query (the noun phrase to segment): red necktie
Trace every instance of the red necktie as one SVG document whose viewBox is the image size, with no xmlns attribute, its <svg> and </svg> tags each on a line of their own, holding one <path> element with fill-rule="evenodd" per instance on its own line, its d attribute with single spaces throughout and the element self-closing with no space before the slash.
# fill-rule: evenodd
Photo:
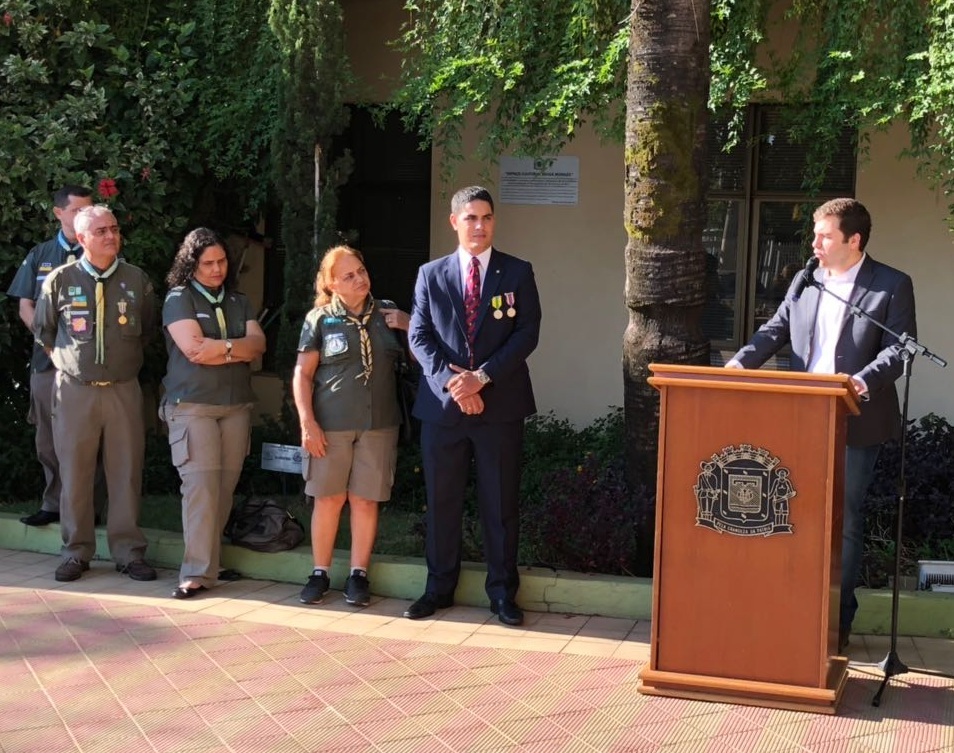
<svg viewBox="0 0 954 753">
<path fill-rule="evenodd" d="M 477 258 L 472 256 L 464 297 L 466 333 L 470 354 L 470 367 L 474 367 L 474 347 L 478 312 L 480 301 L 480 266 Z"/>
</svg>

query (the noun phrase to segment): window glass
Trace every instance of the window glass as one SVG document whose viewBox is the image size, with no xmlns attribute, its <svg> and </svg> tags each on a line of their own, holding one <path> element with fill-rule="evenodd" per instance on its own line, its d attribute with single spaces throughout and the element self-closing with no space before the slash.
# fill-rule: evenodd
<svg viewBox="0 0 954 753">
<path fill-rule="evenodd" d="M 708 204 L 708 215 L 703 237 L 703 244 L 706 251 L 706 303 L 703 316 L 703 330 L 710 339 L 716 341 L 729 341 L 734 340 L 737 305 L 740 213 L 741 200 L 711 200 Z"/>
<path fill-rule="evenodd" d="M 754 280 L 754 330 L 760 326 L 771 317 L 782 301 L 795 274 L 802 268 L 811 250 L 810 239 L 811 205 L 795 202 L 761 202 L 758 206 L 757 231 L 757 247 Z"/>
</svg>

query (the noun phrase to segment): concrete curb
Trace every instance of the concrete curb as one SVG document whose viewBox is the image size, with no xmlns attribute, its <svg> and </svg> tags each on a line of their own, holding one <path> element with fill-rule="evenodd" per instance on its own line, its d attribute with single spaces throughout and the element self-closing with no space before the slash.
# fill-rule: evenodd
<svg viewBox="0 0 954 753">
<path fill-rule="evenodd" d="M 604 616 L 650 621 L 652 609 L 652 579 L 580 573 L 535 567 L 521 567 L 521 583 L 518 602 L 530 611 Z M 223 566 L 237 569 L 248 577 L 292 583 L 304 583 L 312 568 L 311 552 L 305 547 L 281 553 L 260 553 L 229 545 L 223 545 Z M 899 634 L 912 636 L 954 638 L 954 595 L 907 591 L 901 593 L 899 612 Z M 423 591 L 427 570 L 422 559 L 377 554 L 368 570 L 374 594 L 394 598 L 416 599 Z M 58 555 L 61 545 L 59 524 L 39 528 L 26 526 L 19 522 L 20 514 L 0 513 L 0 547 Z M 859 606 L 853 633 L 887 635 L 891 625 L 891 591 L 858 589 Z M 160 567 L 177 569 L 181 562 L 183 547 L 181 533 L 143 529 L 149 542 L 148 561 Z M 481 563 L 464 563 L 455 599 L 459 605 L 488 606 L 484 588 L 485 569 Z M 332 588 L 342 589 L 348 572 L 348 552 L 337 550 L 332 568 Z M 101 556 L 108 552 L 105 528 L 97 528 L 97 550 Z"/>
</svg>

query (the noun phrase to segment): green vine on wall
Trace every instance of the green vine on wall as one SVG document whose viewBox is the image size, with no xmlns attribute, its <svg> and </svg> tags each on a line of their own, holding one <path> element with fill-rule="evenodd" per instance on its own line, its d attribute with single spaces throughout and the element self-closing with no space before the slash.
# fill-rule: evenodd
<svg viewBox="0 0 954 753">
<path fill-rule="evenodd" d="M 734 116 L 733 138 L 741 136 L 745 106 L 752 102 L 794 103 L 787 126 L 793 138 L 811 147 L 804 187 L 810 191 L 820 186 L 836 138 L 846 126 L 860 133 L 859 151 L 863 159 L 869 134 L 900 122 L 910 127 L 910 143 L 904 154 L 916 160 L 925 179 L 948 195 L 954 217 L 954 0 L 709 0 L 712 23 L 710 109 Z M 507 151 L 537 156 L 552 154 L 572 140 L 582 123 L 593 124 L 602 135 L 623 141 L 621 113 L 625 82 L 628 0 L 522 0 L 490 5 L 472 0 L 406 0 L 408 20 L 396 44 L 405 56 L 400 89 L 395 100 L 410 127 L 417 128 L 425 140 L 445 150 L 446 168 L 466 154 L 488 161 Z M 471 151 L 463 130 L 464 115 L 478 118 L 480 129 L 478 146 Z M 667 3 L 659 3 L 659 12 L 669 12 Z"/>
<path fill-rule="evenodd" d="M 279 100 L 272 156 L 273 176 L 281 206 L 281 235 L 285 253 L 285 293 L 278 347 L 279 372 L 287 386 L 295 357 L 301 323 L 314 298 L 314 279 L 320 253 L 335 243 L 337 238 L 335 190 L 346 167 L 340 162 L 331 164 L 328 158 L 332 138 L 342 132 L 347 123 L 347 112 L 343 101 L 352 77 L 344 47 L 343 14 L 338 0 L 312 0 L 308 3 L 273 0 L 269 12 L 269 24 L 279 44 Z M 288 432 L 297 432 L 297 422 L 286 399 L 282 419 Z"/>
</svg>

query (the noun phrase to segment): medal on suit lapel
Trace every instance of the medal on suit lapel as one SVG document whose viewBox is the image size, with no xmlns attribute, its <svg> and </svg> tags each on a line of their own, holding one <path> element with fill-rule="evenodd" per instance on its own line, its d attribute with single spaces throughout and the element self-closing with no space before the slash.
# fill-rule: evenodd
<svg viewBox="0 0 954 753">
<path fill-rule="evenodd" d="M 516 310 L 514 306 L 515 302 L 515 292 L 509 292 L 505 293 L 506 301 L 508 305 L 508 308 L 506 313 L 508 317 L 513 318 L 516 316 Z"/>
<path fill-rule="evenodd" d="M 504 315 L 501 309 L 503 304 L 503 300 L 502 296 L 497 295 L 492 297 L 491 304 L 494 309 L 493 316 L 496 319 L 502 319 Z"/>
</svg>

